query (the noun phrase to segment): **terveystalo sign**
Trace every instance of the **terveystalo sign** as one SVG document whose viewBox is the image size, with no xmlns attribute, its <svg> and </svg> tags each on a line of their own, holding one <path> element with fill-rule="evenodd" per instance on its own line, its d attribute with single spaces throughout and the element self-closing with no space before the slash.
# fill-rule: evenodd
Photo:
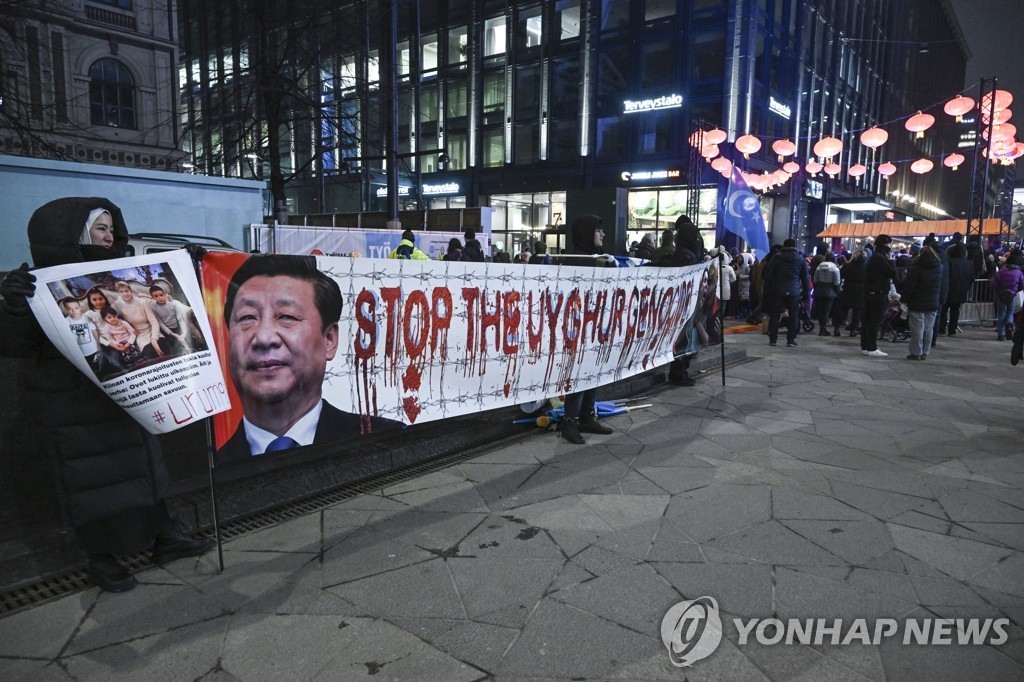
<svg viewBox="0 0 1024 682">
<path fill-rule="evenodd" d="M 681 107 L 683 102 L 682 96 L 676 94 L 672 94 L 652 99 L 636 100 L 625 100 L 623 104 L 623 113 L 628 114 L 675 108 Z"/>
</svg>

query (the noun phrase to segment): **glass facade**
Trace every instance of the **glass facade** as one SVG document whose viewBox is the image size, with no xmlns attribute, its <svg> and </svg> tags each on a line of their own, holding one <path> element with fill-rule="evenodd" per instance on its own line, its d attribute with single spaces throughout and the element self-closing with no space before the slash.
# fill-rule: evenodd
<svg viewBox="0 0 1024 682">
<path fill-rule="evenodd" d="M 414 3 L 400 17 L 393 65 L 398 76 L 396 145 L 400 182 L 412 187 L 457 176 L 466 206 L 492 206 L 509 216 L 507 197 L 570 193 L 593 187 L 625 188 L 638 194 L 605 223 L 630 225 L 618 242 L 669 222 L 691 183 L 700 184 L 701 222 L 707 222 L 723 182 L 705 165 L 701 177 L 690 178 L 688 137 L 698 122 L 728 130 L 731 139 L 750 132 L 767 141 L 760 155 L 738 161 L 749 171 L 773 170 L 779 165 L 770 151 L 770 140 L 785 137 L 798 141 L 798 157 L 807 158 L 814 140 L 829 134 L 853 140 L 851 133 L 889 119 L 886 103 L 913 101 L 909 79 L 893 75 L 906 69 L 905 54 L 890 45 L 919 31 L 884 0 L 815 1 L 787 0 L 547 0 L 518 2 L 434 0 Z M 381 78 L 392 57 L 381 53 L 386 22 L 377 3 L 286 0 L 265 11 L 274 16 L 254 17 L 235 2 L 210 3 L 182 0 L 179 11 L 183 55 L 180 76 L 185 143 L 197 166 L 209 173 L 267 177 L 270 166 L 248 162 L 252 157 L 278 162 L 291 209 L 299 213 L 364 210 L 371 206 L 369 187 L 380 187 L 386 170 L 388 101 Z M 623 172 L 670 165 L 683 169 L 660 187 L 635 188 L 621 180 Z M 842 176 L 831 182 L 831 191 L 851 195 L 877 193 L 884 188 L 872 169 L 860 181 Z M 954 58 L 943 86 L 955 91 L 964 67 L 962 50 Z M 845 165 L 868 160 L 860 144 L 851 144 L 841 153 Z M 526 243 L 520 225 L 498 220 L 510 243 Z M 914 18 L 938 7 L 938 0 L 908 0 Z M 258 38 L 261 24 L 277 26 L 271 47 Z M 772 209 L 769 218 L 786 223 L 798 211 Z M 785 188 L 768 199 L 777 208 L 791 204 Z M 426 209 L 433 200 L 412 191 L 407 202 Z M 288 78 L 266 83 L 267 66 Z M 789 236 L 790 224 L 772 225 L 780 239 Z M 350 192 L 324 192 L 324 185 L 350 186 Z M 900 93 L 886 92 L 886 81 L 904 84 Z"/>
</svg>

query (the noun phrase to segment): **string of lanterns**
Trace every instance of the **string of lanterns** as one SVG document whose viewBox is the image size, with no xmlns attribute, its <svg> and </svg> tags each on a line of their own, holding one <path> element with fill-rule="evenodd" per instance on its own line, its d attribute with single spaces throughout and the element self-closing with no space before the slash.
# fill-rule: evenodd
<svg viewBox="0 0 1024 682">
<path fill-rule="evenodd" d="M 1013 112 L 1008 108 L 1014 98 L 1005 89 L 983 95 L 979 104 L 972 98 L 960 94 L 944 103 L 943 112 L 959 122 L 978 105 L 983 123 L 982 139 L 989 143 L 982 150 L 982 154 L 991 161 L 1008 165 L 1024 155 L 1024 143 L 1016 141 L 1016 127 L 1009 122 Z M 777 139 L 770 145 L 783 167 L 772 172 L 750 173 L 740 170 L 740 174 L 752 189 L 769 190 L 783 184 L 802 169 L 813 177 L 822 172 L 834 179 L 843 169 L 834 158 L 842 153 L 844 144 L 839 138 L 828 136 L 816 141 L 812 148 L 814 156 L 802 166 L 794 160 L 785 161 L 796 154 L 797 146 L 791 139 Z M 735 164 L 721 155 L 720 145 L 728 138 L 726 131 L 715 128 L 707 131 L 697 130 L 689 137 L 690 147 L 699 149 L 712 168 L 728 178 Z M 904 128 L 921 139 L 937 120 L 932 115 L 919 111 L 905 119 Z M 889 132 L 875 125 L 861 132 L 859 142 L 870 150 L 873 159 L 876 150 L 889 140 Z M 734 140 L 733 147 L 747 159 L 762 149 L 762 141 L 754 135 L 746 134 Z M 930 158 L 925 157 L 911 161 L 910 170 L 918 175 L 933 171 L 935 164 Z M 942 165 L 954 171 L 966 160 L 961 153 L 949 153 L 942 158 Z M 899 170 L 893 162 L 883 162 L 876 169 L 886 180 Z M 856 179 L 866 174 L 868 166 L 858 163 L 847 168 L 847 175 Z"/>
</svg>

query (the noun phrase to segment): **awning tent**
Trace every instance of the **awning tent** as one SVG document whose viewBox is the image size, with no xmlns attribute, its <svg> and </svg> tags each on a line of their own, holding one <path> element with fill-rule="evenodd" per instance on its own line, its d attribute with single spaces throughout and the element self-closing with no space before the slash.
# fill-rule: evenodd
<svg viewBox="0 0 1024 682">
<path fill-rule="evenodd" d="M 879 222 L 861 223 L 834 223 L 818 234 L 817 238 L 873 238 L 883 233 L 893 237 L 909 238 L 926 236 L 930 233 L 934 233 L 938 236 L 948 236 L 958 232 L 966 234 L 966 220 L 944 220 L 940 221 Z M 1008 235 L 1012 233 L 1001 219 L 993 218 L 984 220 L 982 226 L 982 234 L 988 236 Z"/>
</svg>

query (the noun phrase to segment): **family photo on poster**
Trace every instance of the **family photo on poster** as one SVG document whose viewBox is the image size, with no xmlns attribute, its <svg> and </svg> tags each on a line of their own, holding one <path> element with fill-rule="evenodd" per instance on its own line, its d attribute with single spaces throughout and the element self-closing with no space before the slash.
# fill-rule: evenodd
<svg viewBox="0 0 1024 682">
<path fill-rule="evenodd" d="M 51 295 L 34 297 L 28 302 L 44 332 L 59 351 L 151 433 L 164 433 L 227 409 L 229 404 L 216 354 L 211 350 L 209 324 L 191 257 L 184 249 L 157 254 L 55 266 L 34 271 L 37 282 Z"/>
</svg>

